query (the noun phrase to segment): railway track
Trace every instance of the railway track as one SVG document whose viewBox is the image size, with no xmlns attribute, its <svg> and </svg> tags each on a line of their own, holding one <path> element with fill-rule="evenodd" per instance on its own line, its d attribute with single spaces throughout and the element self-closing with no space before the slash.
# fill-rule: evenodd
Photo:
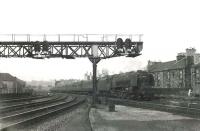
<svg viewBox="0 0 200 131">
<path fill-rule="evenodd" d="M 38 96 L 34 97 L 36 96 L 32 97 L 22 98 L 12 99 L 4 100 L 0 101 L 0 105 L 3 105 L 9 103 L 9 104 L 12 103 L 21 102 L 35 100 L 36 99 L 40 99 L 49 97 L 51 96 L 46 96 L 48 95 L 44 96 Z"/>
<path fill-rule="evenodd" d="M 121 105 L 130 106 L 141 108 L 151 109 L 156 110 L 169 112 L 182 114 L 185 115 L 191 115 L 195 117 L 200 117 L 200 108 L 196 108 L 192 107 L 189 105 L 187 107 L 185 106 L 169 105 L 160 104 L 148 102 L 141 101 L 125 100 L 113 98 L 109 98 L 108 100 L 110 103 L 117 104 Z"/>
<path fill-rule="evenodd" d="M 53 96 L 55 97 L 50 97 L 38 99 L 31 102 L 27 102 L 13 105 L 6 106 L 0 107 L 0 116 L 1 118 L 3 114 L 3 116 L 7 114 L 5 113 L 10 113 L 8 114 L 18 112 L 22 110 L 29 110 L 31 108 L 36 108 L 40 106 L 43 106 L 48 104 L 55 103 L 59 101 L 63 100 L 67 98 L 67 96 Z"/>
<path fill-rule="evenodd" d="M 74 97 L 68 97 L 65 101 L 61 101 L 54 104 L 45 106 L 38 108 L 23 112 L 6 116 L 0 118 L 0 130 L 11 130 L 18 126 L 29 123 L 35 122 L 39 120 L 43 119 L 57 113 L 65 110 L 69 110 L 74 107 L 77 106 L 85 101 L 86 100 L 82 98 L 82 99 Z"/>
<path fill-rule="evenodd" d="M 0 97 L 0 101 L 8 100 L 17 99 L 27 98 L 27 96 L 23 97 L 25 96 L 17 96 L 19 97 L 15 96 L 17 97 L 5 97 L 7 98 L 3 97 Z M 29 97 L 30 97 L 30 96 L 29 95 Z"/>
</svg>

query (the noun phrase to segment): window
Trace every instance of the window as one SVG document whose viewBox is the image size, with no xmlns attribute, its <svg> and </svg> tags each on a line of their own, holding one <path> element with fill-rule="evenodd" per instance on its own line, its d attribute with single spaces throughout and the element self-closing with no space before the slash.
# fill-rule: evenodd
<svg viewBox="0 0 200 131">
<path fill-rule="evenodd" d="M 160 73 L 157 74 L 157 79 L 160 80 Z"/>
<path fill-rule="evenodd" d="M 182 79 L 183 77 L 183 71 L 181 69 L 179 72 L 179 78 Z"/>
<path fill-rule="evenodd" d="M 161 77 L 159 72 L 157 75 L 157 86 L 160 86 L 161 84 L 161 80 L 160 82 Z"/>
<path fill-rule="evenodd" d="M 200 73 L 199 69 L 196 69 L 196 80 L 200 80 Z"/>
<path fill-rule="evenodd" d="M 170 79 L 170 72 L 167 72 L 167 79 Z"/>
<path fill-rule="evenodd" d="M 175 73 L 173 71 L 172 73 L 172 77 L 174 78 L 175 77 Z"/>
</svg>

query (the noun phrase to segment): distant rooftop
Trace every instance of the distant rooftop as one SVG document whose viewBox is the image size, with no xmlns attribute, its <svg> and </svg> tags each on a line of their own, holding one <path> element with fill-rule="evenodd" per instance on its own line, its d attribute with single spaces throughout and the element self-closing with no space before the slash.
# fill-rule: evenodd
<svg viewBox="0 0 200 131">
<path fill-rule="evenodd" d="M 0 82 L 3 81 L 12 81 L 25 82 L 21 80 L 16 77 L 15 77 L 8 73 L 0 73 Z"/>
</svg>

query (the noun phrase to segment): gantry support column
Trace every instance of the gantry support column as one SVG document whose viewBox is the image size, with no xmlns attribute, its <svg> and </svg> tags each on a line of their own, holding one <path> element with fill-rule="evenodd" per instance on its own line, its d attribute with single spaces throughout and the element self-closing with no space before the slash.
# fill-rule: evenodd
<svg viewBox="0 0 200 131">
<path fill-rule="evenodd" d="M 90 58 L 88 59 L 92 62 L 93 66 L 93 94 L 92 98 L 93 96 L 92 101 L 92 106 L 95 107 L 96 107 L 97 93 L 97 64 L 100 60 L 100 58 L 96 58 L 92 57 L 94 58 Z"/>
</svg>

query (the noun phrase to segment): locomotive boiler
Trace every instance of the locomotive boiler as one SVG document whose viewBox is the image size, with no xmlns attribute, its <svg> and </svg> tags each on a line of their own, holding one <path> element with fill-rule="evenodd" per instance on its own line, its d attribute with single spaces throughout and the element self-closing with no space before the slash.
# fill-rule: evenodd
<svg viewBox="0 0 200 131">
<path fill-rule="evenodd" d="M 133 72 L 123 73 L 105 77 L 98 80 L 97 85 L 98 90 L 98 94 L 102 96 L 107 96 L 125 98 L 147 98 L 151 97 L 155 94 L 151 90 L 154 85 L 154 80 L 153 75 L 145 71 L 136 71 L 138 72 Z"/>
<path fill-rule="evenodd" d="M 112 78 L 111 82 L 112 85 L 110 91 L 111 91 L 111 95 L 114 96 L 124 98 L 139 98 L 137 97 L 144 98 L 148 98 L 153 96 L 153 92 L 151 90 L 154 85 L 154 80 L 153 75 L 145 71 L 138 71 L 136 72 L 130 72 L 117 75 L 114 75 Z"/>
</svg>

